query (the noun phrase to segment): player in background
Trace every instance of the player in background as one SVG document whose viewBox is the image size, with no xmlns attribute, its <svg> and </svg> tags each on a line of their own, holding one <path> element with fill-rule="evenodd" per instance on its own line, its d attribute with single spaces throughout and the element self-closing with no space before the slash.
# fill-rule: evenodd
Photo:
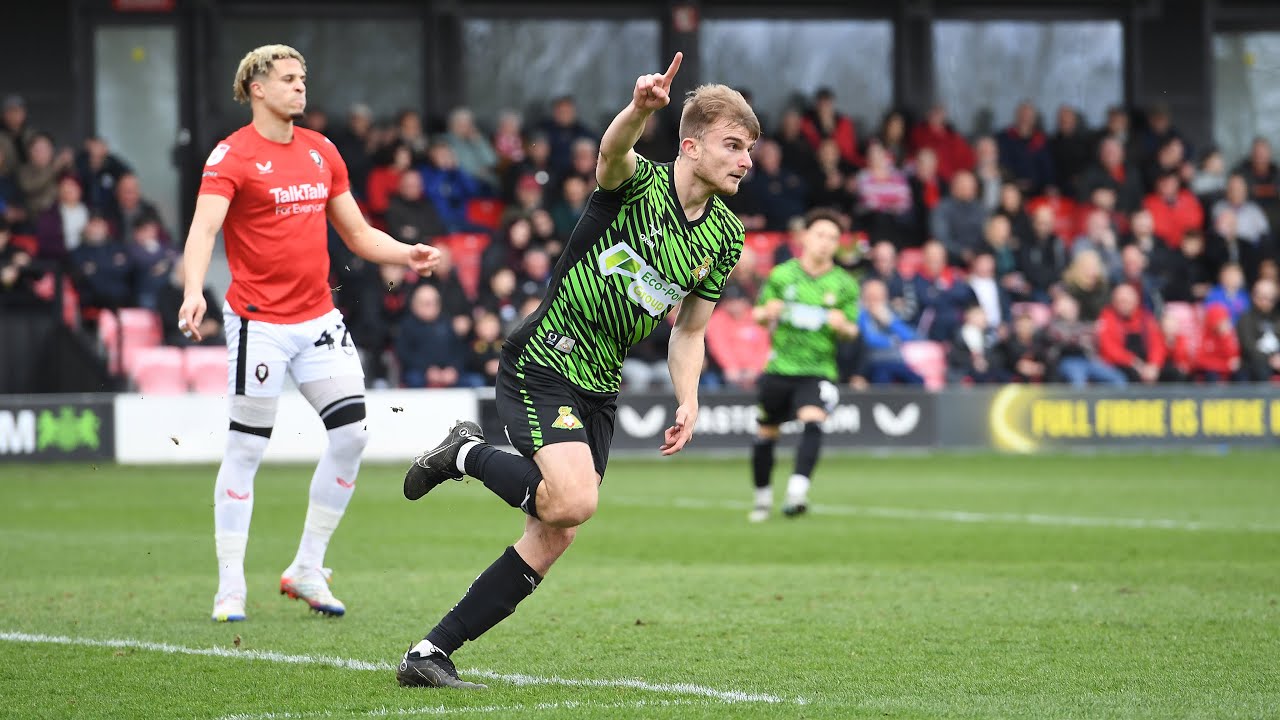
<svg viewBox="0 0 1280 720">
<path fill-rule="evenodd" d="M 680 306 L 669 344 L 669 364 L 678 408 L 660 450 L 669 457 L 690 441 L 698 416 L 697 388 L 704 361 L 706 325 L 727 278 L 742 252 L 743 226 L 719 197 L 734 194 L 751 165 L 750 150 L 760 134 L 760 124 L 742 95 L 724 85 L 705 85 L 688 94 L 681 114 L 679 154 L 673 163 L 656 164 L 633 151 L 649 116 L 669 104 L 669 88 L 683 57 L 678 52 L 666 73 L 639 77 L 630 104 L 617 115 L 602 137 L 596 171 L 597 187 L 569 240 L 542 304 L 504 344 L 496 390 L 497 410 L 518 456 L 486 444 L 476 423 L 458 423 L 439 446 L 419 457 L 405 475 L 405 496 L 415 500 L 446 480 L 474 476 L 506 503 L 525 512 L 524 534 L 475 580 L 461 600 L 402 658 L 396 677 L 403 686 L 477 687 L 460 680 L 450 655 L 513 613 L 518 603 L 531 594 L 574 539 L 577 529 L 595 513 L 612 437 L 622 362 L 629 348 L 650 334 L 673 308 Z"/>
<path fill-rule="evenodd" d="M 817 208 L 806 215 L 801 255 L 774 268 L 762 289 L 753 313 L 757 322 L 772 328 L 772 352 L 758 385 L 759 409 L 757 436 L 752 449 L 752 465 L 756 499 L 748 518 L 755 523 L 768 519 L 774 502 L 771 481 L 776 443 L 781 424 L 795 417 L 804 425 L 783 508 L 785 516 L 804 514 L 808 506 L 808 492 L 822 444 L 822 425 L 838 400 L 837 342 L 858 336 L 858 285 L 848 272 L 834 263 L 842 229 L 840 217 L 833 211 Z"/>
<path fill-rule="evenodd" d="M 404 264 L 425 276 L 435 267 L 439 254 L 433 247 L 403 244 L 367 224 L 349 190 L 347 168 L 335 147 L 323 135 L 294 125 L 306 106 L 306 64 L 298 50 L 282 45 L 266 45 L 249 52 L 239 63 L 234 82 L 234 99 L 251 106 L 252 122 L 221 141 L 208 157 L 185 250 L 185 297 L 177 320 L 179 328 L 199 341 L 199 327 L 207 310 L 202 290 L 217 232 L 222 229 L 232 280 L 222 309 L 228 342 L 230 414 L 228 441 L 214 490 L 215 543 L 220 575 L 212 619 L 224 621 L 244 620 L 246 588 L 244 561 L 253 502 L 253 480 L 271 435 L 286 371 L 320 416 L 329 441 L 313 475 L 303 533 L 296 558 L 282 576 L 279 590 L 325 615 L 342 616 L 346 609 L 328 588 L 329 571 L 322 566 L 326 549 L 352 495 L 366 439 L 363 371 L 343 319 L 330 298 L 326 217 L 354 253 L 375 263 Z"/>
</svg>

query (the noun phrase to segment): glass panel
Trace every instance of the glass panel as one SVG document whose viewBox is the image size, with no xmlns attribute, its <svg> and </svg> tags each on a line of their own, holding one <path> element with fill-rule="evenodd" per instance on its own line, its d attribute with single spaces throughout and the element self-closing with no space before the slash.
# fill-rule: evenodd
<svg viewBox="0 0 1280 720">
<path fill-rule="evenodd" d="M 1275 144 L 1280 141 L 1280 62 L 1280 32 L 1263 33 L 1219 34 L 1214 37 L 1214 126 L 1215 140 L 1222 149 L 1224 160 L 1232 167 L 1245 156 L 1254 137 L 1263 136 Z"/>
<path fill-rule="evenodd" d="M 989 133 L 1010 125 L 1016 105 L 1026 99 L 1035 104 L 1052 130 L 1053 113 L 1060 104 L 1068 104 L 1080 110 L 1091 127 L 1103 123 L 1107 107 L 1123 103 L 1123 35 L 1120 21 L 1055 21 L 1049 22 L 993 21 L 981 22 L 948 20 L 934 23 L 935 72 L 939 98 L 960 130 L 972 133 Z"/>
<path fill-rule="evenodd" d="M 870 132 L 879 124 L 880 117 L 892 104 L 893 88 L 892 66 L 893 34 L 890 21 L 756 20 L 707 20 L 701 25 L 700 45 L 702 79 L 751 90 L 756 111 L 767 124 L 775 120 L 798 93 L 807 98 L 819 87 L 828 86 L 834 91 L 837 107 Z"/>
<path fill-rule="evenodd" d="M 637 76 L 650 72 L 662 72 L 667 64 L 659 58 L 660 26 L 655 20 L 526 20 L 471 19 L 464 21 L 465 86 L 469 105 L 486 125 L 503 109 L 513 109 L 531 116 L 542 116 L 549 99 L 567 94 L 574 96 L 581 120 L 599 132 L 628 101 Z"/>
</svg>

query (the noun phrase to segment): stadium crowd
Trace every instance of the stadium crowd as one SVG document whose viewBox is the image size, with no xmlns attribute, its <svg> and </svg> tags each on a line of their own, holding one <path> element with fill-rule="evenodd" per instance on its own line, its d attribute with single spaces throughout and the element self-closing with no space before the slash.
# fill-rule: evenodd
<svg viewBox="0 0 1280 720">
<path fill-rule="evenodd" d="M 846 219 L 848 231 L 839 261 L 862 282 L 860 338 L 841 349 L 842 380 L 853 385 L 1018 382 L 1109 383 L 1280 381 L 1280 311 L 1277 307 L 1278 252 L 1273 228 L 1280 227 L 1280 173 L 1267 140 L 1258 138 L 1243 160 L 1190 144 L 1165 108 L 1110 110 L 1102 127 L 1090 128 L 1070 106 L 1057 108 L 1051 128 L 1039 109 L 1025 102 L 994 136 L 965 137 L 938 106 L 919 116 L 892 109 L 869 131 L 838 111 L 834 94 L 821 90 L 767 121 L 752 170 L 729 203 L 749 230 L 744 254 L 708 330 L 708 385 L 751 388 L 769 356 L 769 334 L 752 321 L 750 307 L 770 268 L 794 255 L 798 219 L 811 207 L 831 207 Z M 353 192 L 372 221 L 403 242 L 433 242 L 449 259 L 438 274 L 421 280 L 399 267 L 370 267 L 331 233 L 332 284 L 374 385 L 409 387 L 491 386 L 502 339 L 545 295 L 554 266 L 595 184 L 598 129 L 584 124 L 571 97 L 559 97 L 537 123 L 506 111 L 484 128 L 467 108 L 457 108 L 435 129 L 412 109 L 380 123 L 366 106 L 356 105 L 339 124 L 320 111 L 308 112 L 306 125 L 331 137 L 348 164 Z M 139 306 L 160 314 L 165 344 L 187 343 L 171 321 L 182 299 L 180 251 L 129 167 L 102 138 L 89 138 L 75 151 L 32 127 L 21 97 L 8 96 L 0 120 L 0 308 L 46 304 L 59 292 L 52 269 L 66 273 L 79 319 L 90 331 L 100 310 Z M 624 385 L 642 389 L 670 384 L 664 365 L 669 324 L 633 350 L 624 368 Z M 635 149 L 656 162 L 673 160 L 678 141 L 666 115 L 654 115 Z M 206 343 L 223 343 L 216 310 L 206 322 Z M 210 309 L 222 305 L 206 290 Z"/>
</svg>

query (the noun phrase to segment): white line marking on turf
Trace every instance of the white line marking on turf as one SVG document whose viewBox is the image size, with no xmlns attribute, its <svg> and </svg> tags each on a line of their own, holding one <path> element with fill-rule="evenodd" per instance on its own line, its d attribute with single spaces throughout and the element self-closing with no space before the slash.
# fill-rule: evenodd
<svg viewBox="0 0 1280 720">
<path fill-rule="evenodd" d="M 829 505 L 810 505 L 810 512 L 821 515 L 856 516 L 912 520 L 925 520 L 964 523 L 995 523 L 1071 527 L 1096 527 L 1193 531 L 1211 531 L 1280 533 L 1280 526 L 1260 524 L 1246 524 L 1234 525 L 1167 519 L 1071 516 L 1030 513 L 983 512 L 863 506 Z M 750 502 L 731 500 L 712 500 L 692 498 L 678 498 L 666 503 L 656 502 L 647 498 L 606 498 L 606 503 L 646 507 L 674 507 L 684 509 L 707 509 L 745 511 L 754 507 Z"/>
<path fill-rule="evenodd" d="M 583 708 L 597 710 L 626 709 L 698 705 L 708 705 L 707 701 L 687 700 L 646 700 L 604 703 L 591 701 L 571 701 L 564 701 L 537 703 L 530 705 L 498 705 L 449 707 L 444 705 L 412 708 L 380 708 L 363 713 L 362 717 L 395 717 L 438 716 L 458 714 L 518 713 L 531 711 L 572 709 Z M 236 714 L 224 716 L 218 720 L 295 720 L 332 717 L 333 713 L 321 712 L 269 712 L 256 714 Z"/>
<path fill-rule="evenodd" d="M 220 657 L 294 664 L 324 665 L 343 669 L 389 671 L 395 667 L 385 662 L 373 662 L 323 655 L 292 655 L 273 651 L 228 649 L 219 647 L 197 648 L 129 639 L 97 639 L 14 632 L 0 632 L 0 641 L 96 647 L 136 649 L 173 654 Z M 636 679 L 580 679 L 501 673 L 490 670 L 465 670 L 466 675 L 502 681 L 516 685 L 557 685 L 575 687 L 606 687 L 625 688 L 657 693 L 698 696 L 727 703 L 785 703 L 806 704 L 807 700 L 799 697 L 789 701 L 772 694 L 720 690 L 688 683 L 654 683 Z"/>
</svg>

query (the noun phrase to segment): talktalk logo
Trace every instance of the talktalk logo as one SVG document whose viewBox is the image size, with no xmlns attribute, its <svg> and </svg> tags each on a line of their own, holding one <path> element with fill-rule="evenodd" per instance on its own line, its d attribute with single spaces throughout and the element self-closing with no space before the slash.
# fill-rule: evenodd
<svg viewBox="0 0 1280 720">
<path fill-rule="evenodd" d="M 273 195 L 277 204 L 283 204 L 317 200 L 326 200 L 329 195 L 329 191 L 325 183 L 304 183 L 292 185 L 285 187 L 270 188 L 269 192 Z"/>
<path fill-rule="evenodd" d="M 93 410 L 77 411 L 70 407 L 62 407 L 56 413 L 51 410 L 42 410 L 37 414 L 34 410 L 0 411 L 0 454 L 30 454 L 51 450 L 71 452 L 81 448 L 98 449 L 101 443 L 100 436 L 101 420 Z"/>
</svg>

